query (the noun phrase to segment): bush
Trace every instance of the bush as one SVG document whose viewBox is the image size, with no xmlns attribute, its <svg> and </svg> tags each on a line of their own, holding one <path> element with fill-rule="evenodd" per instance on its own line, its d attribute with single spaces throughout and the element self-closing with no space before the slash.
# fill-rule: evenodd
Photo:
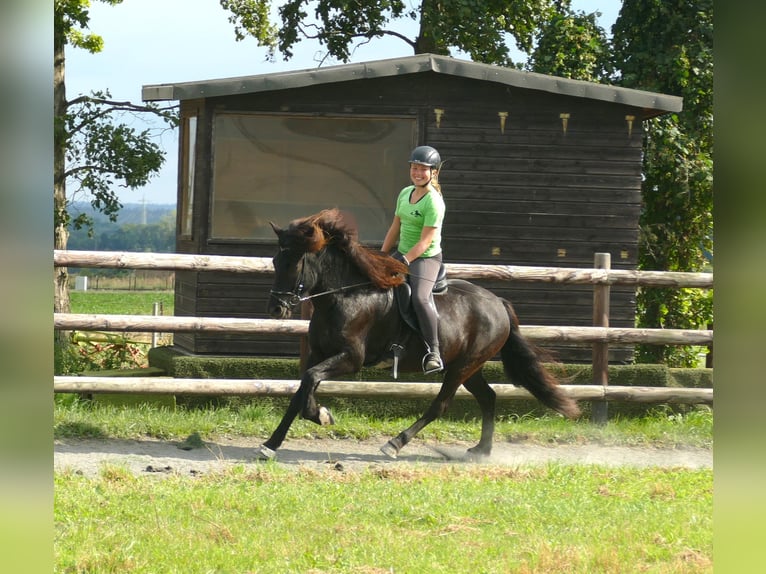
<svg viewBox="0 0 766 574">
<path fill-rule="evenodd" d="M 129 369 L 142 367 L 147 365 L 145 345 L 128 341 L 123 335 L 108 335 L 102 340 L 83 340 L 64 342 L 54 341 L 54 374 L 59 375 L 79 374 L 88 371 L 95 371 L 119 369 Z"/>
</svg>

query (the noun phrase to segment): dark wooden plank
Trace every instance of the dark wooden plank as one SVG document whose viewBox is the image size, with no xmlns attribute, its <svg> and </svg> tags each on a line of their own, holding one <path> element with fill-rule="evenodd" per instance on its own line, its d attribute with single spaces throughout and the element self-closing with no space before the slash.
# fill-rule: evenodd
<svg viewBox="0 0 766 574">
<path fill-rule="evenodd" d="M 637 121 L 629 138 L 624 115 L 636 111 L 621 105 L 498 85 L 492 82 L 425 73 L 204 100 L 199 121 L 202 138 L 198 138 L 195 198 L 195 235 L 192 241 L 178 241 L 178 252 L 269 257 L 276 251 L 276 242 L 212 241 L 208 239 L 212 151 L 207 134 L 211 133 L 214 114 L 219 110 L 322 114 L 359 114 L 419 117 L 423 128 L 420 138 L 437 147 L 448 161 L 441 175 L 448 207 L 444 236 L 445 255 L 450 261 L 591 267 L 595 251 L 612 252 L 615 268 L 636 266 L 637 224 L 641 204 L 640 189 L 642 125 Z M 263 316 L 272 278 L 204 272 L 176 279 L 176 312 L 180 314 L 218 316 Z M 538 285 L 494 285 L 500 294 L 509 294 L 525 321 L 541 324 L 588 324 L 592 303 L 592 289 L 584 285 L 561 289 Z M 298 342 L 236 336 L 191 336 L 177 334 L 178 340 L 199 353 L 296 355 Z M 615 325 L 634 320 L 635 291 L 623 293 L 614 292 L 611 304 Z M 588 362 L 589 348 L 565 351 Z M 439 129 L 435 125 L 434 107 L 446 109 Z M 500 129 L 498 111 L 508 111 L 504 134 Z M 565 135 L 559 113 L 571 114 Z"/>
</svg>

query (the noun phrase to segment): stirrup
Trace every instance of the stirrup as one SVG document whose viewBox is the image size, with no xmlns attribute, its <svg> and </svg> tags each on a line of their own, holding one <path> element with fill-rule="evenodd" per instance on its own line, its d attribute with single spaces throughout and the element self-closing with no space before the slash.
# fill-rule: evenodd
<svg viewBox="0 0 766 574">
<path fill-rule="evenodd" d="M 425 375 L 436 373 L 442 371 L 444 367 L 442 360 L 438 352 L 429 352 L 423 357 L 422 364 L 422 369 Z"/>
</svg>

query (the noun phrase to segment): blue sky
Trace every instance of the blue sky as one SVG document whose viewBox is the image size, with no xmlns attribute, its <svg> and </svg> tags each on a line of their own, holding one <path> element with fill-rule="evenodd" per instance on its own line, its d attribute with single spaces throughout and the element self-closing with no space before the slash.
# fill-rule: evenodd
<svg viewBox="0 0 766 574">
<path fill-rule="evenodd" d="M 96 55 L 69 47 L 66 56 L 66 78 L 68 99 L 95 90 L 109 90 L 114 99 L 140 103 L 142 85 L 202 80 L 312 68 L 318 66 L 317 55 L 321 48 L 318 43 L 304 41 L 296 47 L 293 58 L 288 61 L 265 62 L 266 50 L 258 47 L 253 39 L 236 42 L 233 27 L 228 21 L 228 13 L 221 8 L 218 0 L 125 0 L 123 4 L 112 7 L 97 1 L 92 2 L 90 30 L 104 37 L 104 50 Z M 122 203 L 149 203 L 176 204 L 177 132 L 163 134 L 159 141 L 168 156 L 161 174 L 142 189 L 119 191 Z M 352 61 L 357 62 L 412 55 L 411 49 L 401 40 L 381 39 L 359 48 L 353 55 Z M 621 6 L 621 0 L 572 0 L 573 7 L 577 10 L 602 12 L 600 23 L 609 33 Z M 415 37 L 414 25 L 412 30 L 399 30 Z M 328 60 L 324 65 L 339 64 Z"/>
</svg>

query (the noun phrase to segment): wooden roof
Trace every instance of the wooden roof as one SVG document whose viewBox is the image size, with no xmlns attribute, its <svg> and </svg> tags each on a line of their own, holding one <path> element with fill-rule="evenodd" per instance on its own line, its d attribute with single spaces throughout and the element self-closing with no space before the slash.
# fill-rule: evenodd
<svg viewBox="0 0 766 574">
<path fill-rule="evenodd" d="M 681 111 L 683 101 L 680 97 L 522 71 L 512 68 L 480 63 L 432 54 L 421 54 L 413 56 L 292 71 L 179 83 L 146 85 L 142 87 L 142 100 L 149 101 L 183 100 L 273 91 L 317 85 L 428 72 L 497 83 L 518 88 L 540 91 L 637 107 L 644 110 L 644 119 L 665 113 Z"/>
</svg>

